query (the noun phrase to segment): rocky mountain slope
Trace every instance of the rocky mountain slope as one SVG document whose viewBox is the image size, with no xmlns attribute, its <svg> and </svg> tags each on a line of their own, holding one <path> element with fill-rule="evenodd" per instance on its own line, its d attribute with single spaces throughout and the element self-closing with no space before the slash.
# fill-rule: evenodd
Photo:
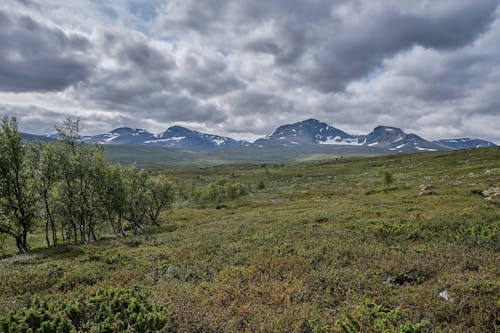
<svg viewBox="0 0 500 333">
<path fill-rule="evenodd" d="M 451 149 L 464 149 L 475 148 L 486 147 L 497 146 L 493 143 L 485 140 L 468 138 L 459 138 L 455 139 L 444 139 L 433 141 L 433 142 L 443 146 L 445 146 Z"/>
<path fill-rule="evenodd" d="M 228 137 L 203 133 L 179 126 L 172 126 L 162 133 L 154 134 L 142 129 L 136 129 L 125 127 L 115 129 L 107 133 L 91 136 L 85 136 L 81 139 L 85 142 L 98 143 L 109 145 L 142 145 L 200 150 L 217 148 L 250 146 L 257 147 L 305 147 L 319 145 L 357 146 L 363 147 L 365 151 L 372 148 L 389 153 L 429 151 L 438 151 L 454 149 L 462 149 L 495 146 L 494 143 L 479 139 L 464 138 L 460 139 L 448 139 L 429 141 L 413 133 L 408 134 L 399 128 L 384 126 L 377 126 L 369 133 L 365 135 L 353 135 L 315 119 L 308 119 L 297 123 L 282 125 L 270 134 L 251 143 L 243 140 L 236 140 Z M 57 139 L 57 135 L 35 135 L 23 133 L 23 137 L 27 140 L 49 141 Z"/>
</svg>

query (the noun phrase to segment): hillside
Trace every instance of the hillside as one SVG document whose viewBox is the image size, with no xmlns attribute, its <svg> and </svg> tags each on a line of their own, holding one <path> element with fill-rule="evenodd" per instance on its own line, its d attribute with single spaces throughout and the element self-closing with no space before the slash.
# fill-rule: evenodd
<svg viewBox="0 0 500 333">
<path fill-rule="evenodd" d="M 0 251 L 0 320 L 16 309 L 25 308 L 34 296 L 69 306 L 78 300 L 87 300 L 99 290 L 126 290 L 125 294 L 145 295 L 147 301 L 163 307 L 160 312 L 173 332 L 232 332 L 236 331 L 315 332 L 343 331 L 341 327 L 355 329 L 358 324 L 366 331 L 402 332 L 404 327 L 410 332 L 494 332 L 499 326 L 500 268 L 500 206 L 481 197 L 479 192 L 500 185 L 500 147 L 478 149 L 331 160 L 290 164 L 250 164 L 212 167 L 201 169 L 153 170 L 152 174 L 164 174 L 176 184 L 177 198 L 175 209 L 163 213 L 161 227 L 152 227 L 144 234 L 116 239 L 106 230 L 99 230 L 101 241 L 84 245 L 63 245 L 45 250 L 43 231 L 32 236 L 34 248 L 31 254 L 15 255 L 15 245 L 8 240 Z M 248 195 L 216 205 L 192 203 L 189 198 L 192 188 L 203 188 L 219 178 L 246 184 L 251 190 Z M 127 147 L 116 146 L 116 151 L 108 150 L 111 160 L 127 160 Z M 157 160 L 143 161 L 144 165 L 161 167 L 173 162 L 173 155 L 163 155 L 167 161 Z M 440 187 L 419 196 L 420 184 L 431 184 Z M 393 183 L 385 187 L 381 173 L 384 169 L 393 176 Z M 218 156 L 204 165 L 218 164 L 224 157 Z M 176 166 L 192 164 L 178 159 Z"/>
<path fill-rule="evenodd" d="M 164 147 L 129 145 L 105 145 L 105 149 L 109 161 L 116 163 L 129 164 L 134 163 L 141 167 L 154 168 L 206 167 L 219 165 L 248 163 L 252 164 L 271 163 L 295 163 L 305 161 L 310 161 L 353 156 L 373 156 L 387 154 L 384 150 L 373 147 L 357 147 L 353 148 L 348 146 L 325 145 L 294 147 L 233 147 L 205 150 L 184 149 Z"/>
</svg>

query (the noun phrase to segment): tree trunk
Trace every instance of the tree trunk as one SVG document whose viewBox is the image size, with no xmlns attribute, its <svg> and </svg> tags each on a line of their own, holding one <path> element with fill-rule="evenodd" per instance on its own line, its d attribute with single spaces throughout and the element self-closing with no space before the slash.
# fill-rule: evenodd
<svg viewBox="0 0 500 333">
<path fill-rule="evenodd" d="M 29 252 L 29 248 L 26 242 L 26 237 L 23 231 L 23 234 L 15 237 L 16 241 L 16 245 L 20 253 L 25 253 Z"/>
<path fill-rule="evenodd" d="M 54 217 L 51 211 L 46 193 L 45 192 L 43 196 L 46 212 L 47 223 L 51 225 L 50 226 L 52 233 L 52 237 L 53 245 L 57 245 L 57 235 Z M 49 244 L 49 242 L 47 239 L 47 243 Z M 63 239 L 64 241 L 64 237 L 63 235 Z"/>
<path fill-rule="evenodd" d="M 49 222 L 50 221 L 46 220 L 45 225 L 45 236 L 47 244 L 47 247 L 50 247 L 49 230 Z"/>
<path fill-rule="evenodd" d="M 123 228 L 122 220 L 122 216 L 120 214 L 118 217 L 118 230 L 121 235 L 122 236 L 126 236 L 126 234 Z"/>
<path fill-rule="evenodd" d="M 91 235 L 94 242 L 97 242 L 98 240 L 97 236 L 95 234 L 94 227 L 92 227 L 91 230 Z"/>
<path fill-rule="evenodd" d="M 51 226 L 53 242 L 53 245 L 57 245 L 58 241 L 57 236 L 57 232 L 55 222 L 52 216 L 51 221 Z"/>
<path fill-rule="evenodd" d="M 73 224 L 74 234 L 74 240 L 75 244 L 78 244 L 78 237 L 77 228 L 76 224 Z"/>
<path fill-rule="evenodd" d="M 22 235 L 23 246 L 26 252 L 29 252 L 29 248 L 27 240 L 27 236 L 28 232 L 26 229 L 24 229 Z"/>
</svg>

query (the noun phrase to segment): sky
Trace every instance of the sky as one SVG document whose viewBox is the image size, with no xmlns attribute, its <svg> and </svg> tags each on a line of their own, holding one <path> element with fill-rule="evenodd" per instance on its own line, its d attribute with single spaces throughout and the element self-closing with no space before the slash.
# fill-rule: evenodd
<svg viewBox="0 0 500 333">
<path fill-rule="evenodd" d="M 37 134 L 53 133 L 66 117 L 82 120 L 84 134 L 98 134 L 123 126 L 146 129 L 157 134 L 175 124 L 205 132 L 226 135 L 239 139 L 253 140 L 270 132 L 280 125 L 315 118 L 352 134 L 369 133 L 376 125 L 395 126 L 430 139 L 462 137 L 479 137 L 500 144 L 500 0 L 495 0 L 192 0 L 0 0 L 0 116 L 16 116 L 22 131 Z"/>
</svg>

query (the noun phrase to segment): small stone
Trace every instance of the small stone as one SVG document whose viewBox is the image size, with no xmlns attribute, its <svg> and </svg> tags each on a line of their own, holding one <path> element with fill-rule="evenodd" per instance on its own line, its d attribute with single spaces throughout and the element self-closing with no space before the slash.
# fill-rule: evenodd
<svg viewBox="0 0 500 333">
<path fill-rule="evenodd" d="M 431 184 L 423 184 L 419 186 L 419 190 L 422 191 L 430 190 L 435 189 L 439 189 L 439 186 L 438 186 Z"/>
<path fill-rule="evenodd" d="M 444 290 L 440 292 L 439 295 L 440 298 L 446 301 L 450 301 L 451 299 L 447 291 L 448 290 Z"/>
<path fill-rule="evenodd" d="M 164 271 L 165 277 L 168 279 L 178 279 L 179 277 L 179 273 L 178 275 L 177 268 L 174 266 L 168 266 Z"/>
</svg>

